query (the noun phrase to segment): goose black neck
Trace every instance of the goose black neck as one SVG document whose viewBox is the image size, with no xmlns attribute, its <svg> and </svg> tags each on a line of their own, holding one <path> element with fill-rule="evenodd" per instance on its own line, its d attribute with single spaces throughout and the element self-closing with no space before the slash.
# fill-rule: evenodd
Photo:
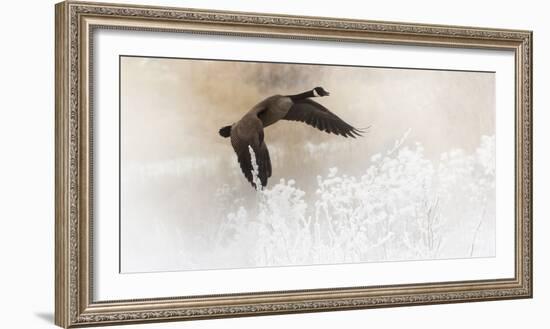
<svg viewBox="0 0 550 329">
<path fill-rule="evenodd" d="M 313 90 L 310 90 L 299 94 L 291 95 L 287 96 L 292 100 L 301 100 L 306 98 L 313 97 L 315 96 Z"/>
</svg>

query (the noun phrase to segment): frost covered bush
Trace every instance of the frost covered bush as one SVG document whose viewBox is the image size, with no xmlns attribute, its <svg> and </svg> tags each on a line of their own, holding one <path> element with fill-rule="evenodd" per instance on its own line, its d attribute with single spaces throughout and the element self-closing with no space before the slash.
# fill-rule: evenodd
<svg viewBox="0 0 550 329">
<path fill-rule="evenodd" d="M 362 174 L 357 176 L 342 175 L 337 168 L 331 168 L 325 176 L 318 176 L 315 194 L 307 196 L 292 179 L 283 180 L 269 188 L 257 189 L 255 203 L 246 203 L 234 195 L 235 191 L 226 186 L 220 189 L 217 199 L 221 209 L 232 209 L 223 219 L 215 239 L 215 249 L 228 255 L 242 255 L 239 259 L 231 259 L 231 266 L 269 266 L 430 259 L 453 257 L 489 256 L 494 252 L 487 243 L 479 245 L 481 231 L 488 236 L 495 233 L 490 228 L 492 223 L 488 218 L 494 217 L 495 141 L 494 136 L 483 136 L 480 145 L 472 155 L 458 149 L 441 154 L 439 161 L 433 161 L 426 158 L 421 144 L 407 145 L 408 131 L 390 150 L 372 156 L 370 162 Z"/>
</svg>

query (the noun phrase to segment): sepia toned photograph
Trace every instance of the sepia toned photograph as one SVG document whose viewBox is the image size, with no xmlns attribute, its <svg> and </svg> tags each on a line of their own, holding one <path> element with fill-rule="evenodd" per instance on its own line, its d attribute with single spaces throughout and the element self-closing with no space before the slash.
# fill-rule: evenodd
<svg viewBox="0 0 550 329">
<path fill-rule="evenodd" d="M 53 323 L 64 328 L 230 318 L 448 304 L 519 299 L 533 298 L 533 124 L 533 31 L 516 29 L 499 21 L 495 27 L 467 26 L 458 19 L 452 25 L 430 24 L 435 18 L 425 17 L 425 23 L 387 22 L 343 13 L 329 17 L 293 15 L 290 7 L 278 14 L 126 4 L 93 3 L 67 0 L 55 5 L 55 103 L 55 166 L 55 235 L 45 234 L 55 243 L 55 290 Z M 42 321 L 53 314 L 35 314 Z M 448 325 L 448 315 L 437 326 Z"/>
<path fill-rule="evenodd" d="M 63 328 L 322 312 L 533 298 L 533 31 L 504 26 L 490 27 L 417 23 L 375 21 L 359 18 L 325 17 L 246 12 L 141 5 L 76 2 L 67 0 L 55 5 L 55 191 L 55 324 Z"/>
<path fill-rule="evenodd" d="M 384 262 L 495 257 L 495 73 L 488 71 L 467 71 L 264 62 L 120 56 L 120 273 L 129 273 Z"/>
</svg>

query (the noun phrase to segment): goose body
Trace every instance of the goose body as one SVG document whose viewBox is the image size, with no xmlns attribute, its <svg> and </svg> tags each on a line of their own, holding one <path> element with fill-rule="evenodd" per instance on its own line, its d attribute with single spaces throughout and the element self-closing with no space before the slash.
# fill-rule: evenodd
<svg viewBox="0 0 550 329">
<path fill-rule="evenodd" d="M 280 95 L 273 95 L 259 102 L 238 121 L 231 125 L 221 128 L 219 132 L 222 137 L 230 138 L 232 146 L 237 156 L 242 172 L 251 184 L 256 188 L 256 183 L 254 182 L 252 160 L 250 147 L 254 153 L 256 160 L 258 175 L 262 187 L 267 185 L 268 178 L 272 175 L 271 162 L 268 149 L 264 139 L 263 129 L 281 120 L 300 121 L 320 130 L 345 137 L 354 137 L 361 136 L 362 131 L 351 126 L 320 104 L 309 98 L 327 96 L 328 92 L 321 87 L 317 87 L 311 90 L 300 94 L 284 96 Z"/>
</svg>

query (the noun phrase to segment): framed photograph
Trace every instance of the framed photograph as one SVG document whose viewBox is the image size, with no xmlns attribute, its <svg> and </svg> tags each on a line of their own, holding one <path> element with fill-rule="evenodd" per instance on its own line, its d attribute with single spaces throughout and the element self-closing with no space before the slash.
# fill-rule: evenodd
<svg viewBox="0 0 550 329">
<path fill-rule="evenodd" d="M 290 16 L 66 1 L 56 5 L 56 324 L 65 327 L 340 310 L 524 298 L 532 297 L 532 31 Z"/>
</svg>

